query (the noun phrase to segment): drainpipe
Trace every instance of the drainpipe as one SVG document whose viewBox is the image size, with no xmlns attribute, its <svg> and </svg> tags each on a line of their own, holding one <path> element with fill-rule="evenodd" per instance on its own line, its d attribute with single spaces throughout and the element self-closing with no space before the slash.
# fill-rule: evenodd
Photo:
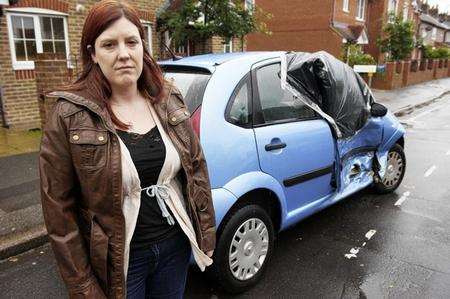
<svg viewBox="0 0 450 299">
<path fill-rule="evenodd" d="M 9 128 L 9 125 L 6 118 L 5 111 L 5 107 L 3 99 L 3 87 L 0 86 L 0 109 L 1 115 L 3 126 L 3 127 L 8 128 Z"/>
<path fill-rule="evenodd" d="M 332 30 L 337 33 L 338 33 L 334 28 L 334 22 L 335 14 L 335 10 L 336 0 L 331 0 L 333 1 L 332 8 L 332 13 L 330 19 L 330 25 L 329 25 Z"/>
</svg>

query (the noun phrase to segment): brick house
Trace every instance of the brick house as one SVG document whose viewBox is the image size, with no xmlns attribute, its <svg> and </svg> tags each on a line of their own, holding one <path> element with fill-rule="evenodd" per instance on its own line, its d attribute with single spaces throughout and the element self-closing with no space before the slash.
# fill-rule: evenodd
<svg viewBox="0 0 450 299">
<path fill-rule="evenodd" d="M 341 55 L 343 43 L 350 41 L 355 41 L 361 44 L 367 44 L 370 40 L 367 29 L 368 19 L 368 0 L 285 0 L 281 6 L 278 1 L 266 0 L 257 0 L 256 5 L 260 6 L 264 11 L 271 13 L 274 17 L 267 24 L 270 31 L 272 31 L 272 35 L 268 36 L 260 34 L 250 34 L 247 38 L 247 50 L 274 50 L 313 51 L 324 50 L 338 57 Z"/>
<path fill-rule="evenodd" d="M 321 1 L 313 0 L 287 0 L 281 5 L 275 1 L 267 0 L 257 0 L 256 4 L 273 14 L 273 19 L 268 23 L 269 29 L 273 32 L 273 36 L 264 36 L 260 34 L 252 34 L 248 36 L 248 50 L 276 50 L 313 51 L 324 50 L 338 57 L 342 55 L 343 42 L 353 41 L 363 45 L 364 50 L 370 54 L 377 60 L 384 61 L 384 56 L 379 52 L 376 42 L 382 34 L 382 27 L 388 20 L 388 16 L 391 12 L 418 23 L 418 6 L 415 0 L 325 0 Z M 413 56 L 418 54 L 414 51 Z"/>
<path fill-rule="evenodd" d="M 446 24 L 442 22 L 430 15 L 426 14 L 421 14 L 420 17 L 419 34 L 422 39 L 424 44 L 427 45 L 436 46 L 444 43 L 449 41 L 450 35 L 447 33 L 450 32 L 450 27 Z"/>
</svg>

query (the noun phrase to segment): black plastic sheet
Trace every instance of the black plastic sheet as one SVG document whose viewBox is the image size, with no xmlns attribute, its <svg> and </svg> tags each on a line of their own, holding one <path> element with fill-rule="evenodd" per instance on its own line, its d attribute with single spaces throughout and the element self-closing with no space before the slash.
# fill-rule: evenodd
<svg viewBox="0 0 450 299">
<path fill-rule="evenodd" d="M 286 62 L 287 72 L 286 81 L 302 95 L 319 106 L 322 111 L 333 118 L 342 134 L 341 138 L 347 138 L 352 136 L 365 125 L 370 115 L 370 107 L 373 102 L 373 98 L 364 80 L 349 66 L 326 52 L 321 51 L 314 53 L 286 53 Z"/>
</svg>

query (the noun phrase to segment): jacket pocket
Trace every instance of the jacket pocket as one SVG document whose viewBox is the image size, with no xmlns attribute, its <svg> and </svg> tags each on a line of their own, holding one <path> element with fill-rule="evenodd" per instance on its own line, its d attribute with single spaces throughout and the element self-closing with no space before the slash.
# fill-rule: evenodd
<svg viewBox="0 0 450 299">
<path fill-rule="evenodd" d="M 69 141 L 71 145 L 72 155 L 75 166 L 86 169 L 97 169 L 105 166 L 107 157 L 108 132 L 105 130 L 91 128 L 93 129 L 76 129 L 70 130 Z"/>
<path fill-rule="evenodd" d="M 95 215 L 92 218 L 91 223 L 90 246 L 90 257 L 91 265 L 93 269 L 96 276 L 101 284 L 105 289 L 107 285 L 108 279 L 107 266 L 108 250 L 109 238 L 98 223 L 97 223 Z"/>
<path fill-rule="evenodd" d="M 168 122 L 173 126 L 175 126 L 179 124 L 190 117 L 190 114 L 186 107 L 180 107 L 168 113 Z"/>
</svg>

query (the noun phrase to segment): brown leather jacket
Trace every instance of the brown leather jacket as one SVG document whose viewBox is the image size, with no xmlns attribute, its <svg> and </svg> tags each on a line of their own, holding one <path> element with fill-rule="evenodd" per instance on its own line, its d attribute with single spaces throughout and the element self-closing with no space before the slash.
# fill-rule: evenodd
<svg viewBox="0 0 450 299">
<path fill-rule="evenodd" d="M 62 277 L 66 284 L 71 298 L 122 298 L 126 296 L 124 272 L 124 240 L 125 233 L 124 216 L 122 212 L 122 182 L 120 146 L 117 134 L 107 111 L 103 105 L 80 93 L 57 92 L 50 94 L 58 98 L 44 128 L 39 161 L 41 181 L 41 195 L 44 217 L 51 243 Z M 182 183 L 185 203 L 195 229 L 198 243 L 203 252 L 215 249 L 215 217 L 207 168 L 205 160 L 198 138 L 193 131 L 189 119 L 189 114 L 180 94 L 175 88 L 167 87 L 165 99 L 154 106 L 163 126 L 170 137 L 180 156 L 183 170 L 179 172 L 179 178 Z"/>
</svg>

